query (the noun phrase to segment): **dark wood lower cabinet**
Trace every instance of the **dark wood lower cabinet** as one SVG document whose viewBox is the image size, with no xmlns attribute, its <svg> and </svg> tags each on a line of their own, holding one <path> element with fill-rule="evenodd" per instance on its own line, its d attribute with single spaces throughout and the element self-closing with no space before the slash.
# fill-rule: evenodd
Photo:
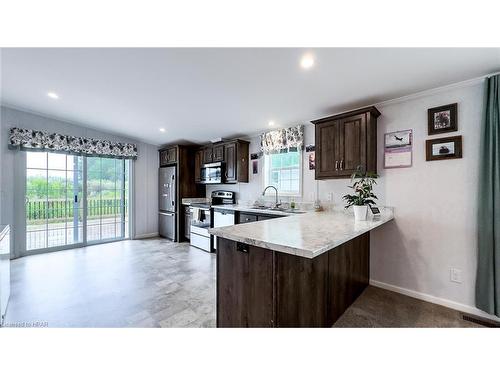
<svg viewBox="0 0 500 375">
<path fill-rule="evenodd" d="M 218 238 L 217 249 L 217 327 L 273 327 L 273 317 L 273 252 L 268 250 Z"/>
<path fill-rule="evenodd" d="M 327 312 L 328 282 L 328 253 L 322 254 L 316 258 L 310 259 L 282 253 L 275 253 L 276 261 L 276 327 L 324 327 L 328 326 Z"/>
<path fill-rule="evenodd" d="M 369 232 L 341 245 L 329 253 L 329 308 L 328 317 L 332 325 L 343 313 L 359 296 L 363 291 L 369 282 L 369 261 L 370 257 L 369 246 Z"/>
<path fill-rule="evenodd" d="M 218 237 L 217 270 L 217 327 L 330 327 L 357 298 L 369 283 L 369 232 L 316 257 L 311 259 L 277 252 L 262 248 L 239 243 Z"/>
</svg>

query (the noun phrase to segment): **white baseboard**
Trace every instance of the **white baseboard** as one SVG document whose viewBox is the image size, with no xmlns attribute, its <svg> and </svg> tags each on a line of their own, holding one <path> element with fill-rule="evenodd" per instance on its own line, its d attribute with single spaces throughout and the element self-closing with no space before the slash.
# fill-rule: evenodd
<svg viewBox="0 0 500 375">
<path fill-rule="evenodd" d="M 148 238 L 157 237 L 159 236 L 159 232 L 155 232 L 153 233 L 149 233 L 137 235 L 133 238 L 136 239 L 144 239 Z"/>
<path fill-rule="evenodd" d="M 462 312 L 470 314 L 492 320 L 500 322 L 500 318 L 489 314 L 473 306 L 463 304 L 446 299 L 415 291 L 413 290 L 403 288 L 390 284 L 370 279 L 370 285 L 395 292 L 411 297 L 453 309 Z"/>
</svg>

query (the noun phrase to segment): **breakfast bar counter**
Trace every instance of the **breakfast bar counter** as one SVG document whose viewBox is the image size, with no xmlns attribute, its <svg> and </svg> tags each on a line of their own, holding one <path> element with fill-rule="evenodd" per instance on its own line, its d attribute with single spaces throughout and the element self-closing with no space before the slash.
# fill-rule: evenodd
<svg viewBox="0 0 500 375">
<path fill-rule="evenodd" d="M 383 208 L 379 216 L 363 221 L 355 221 L 352 214 L 340 211 L 301 214 L 268 220 L 210 229 L 210 233 L 217 236 L 217 327 L 330 327 L 355 300 L 362 292 L 369 282 L 370 231 L 394 219 L 392 208 Z"/>
<path fill-rule="evenodd" d="M 210 229 L 210 233 L 219 237 L 280 252 L 308 258 L 313 258 L 377 227 L 393 219 L 393 208 L 381 208 L 381 214 L 370 218 L 366 221 L 354 221 L 352 213 L 338 210 L 334 211 L 316 212 L 292 215 L 277 219 L 243 224 L 233 226 L 214 228 Z"/>
</svg>

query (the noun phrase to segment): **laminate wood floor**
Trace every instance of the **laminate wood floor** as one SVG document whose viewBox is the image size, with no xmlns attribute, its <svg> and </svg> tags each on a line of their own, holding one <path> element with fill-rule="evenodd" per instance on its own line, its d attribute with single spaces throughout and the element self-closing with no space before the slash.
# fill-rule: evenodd
<svg viewBox="0 0 500 375">
<path fill-rule="evenodd" d="M 6 326 L 79 327 L 215 327 L 215 256 L 190 246 L 186 243 L 173 243 L 165 239 L 155 238 L 151 239 L 118 242 L 46 254 L 29 256 L 11 262 L 11 297 L 6 314 Z M 335 323 L 334 327 L 480 327 L 473 323 L 462 320 L 459 312 L 382 289 L 369 286 L 348 310 Z"/>
<path fill-rule="evenodd" d="M 52 327 L 215 327 L 215 254 L 210 254 L 184 243 L 173 243 L 164 239 L 151 239 L 117 242 L 46 254 L 29 256 L 11 261 L 11 296 L 5 320 L 7 326 L 23 326 L 38 325 Z"/>
</svg>

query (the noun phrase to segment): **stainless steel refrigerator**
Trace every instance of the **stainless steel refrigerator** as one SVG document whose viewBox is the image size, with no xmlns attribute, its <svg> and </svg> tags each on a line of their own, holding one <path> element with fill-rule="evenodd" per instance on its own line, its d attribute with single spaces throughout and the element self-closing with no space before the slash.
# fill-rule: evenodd
<svg viewBox="0 0 500 375">
<path fill-rule="evenodd" d="M 175 165 L 170 167 L 165 167 L 159 168 L 159 232 L 160 236 L 170 239 L 174 241 L 176 240 L 177 207 L 176 188 L 176 169 Z"/>
</svg>

